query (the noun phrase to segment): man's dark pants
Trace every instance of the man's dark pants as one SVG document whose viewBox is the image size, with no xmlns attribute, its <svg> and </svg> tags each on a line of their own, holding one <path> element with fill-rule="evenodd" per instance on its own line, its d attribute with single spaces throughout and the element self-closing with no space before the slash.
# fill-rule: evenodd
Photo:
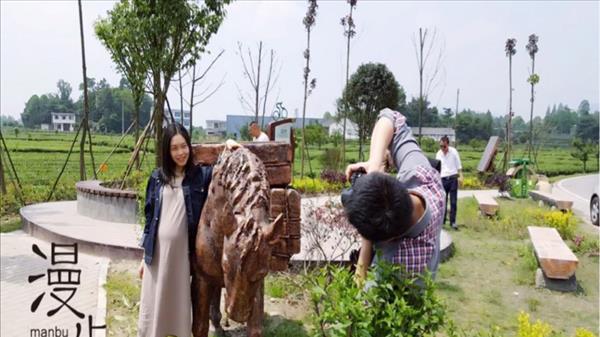
<svg viewBox="0 0 600 337">
<path fill-rule="evenodd" d="M 458 179 L 458 175 L 451 175 L 453 176 L 443 177 L 442 180 L 443 186 L 446 193 L 446 206 L 448 203 L 448 196 L 450 199 L 450 225 L 456 224 L 457 201 Z M 447 206 L 444 215 L 444 224 L 446 221 Z"/>
</svg>

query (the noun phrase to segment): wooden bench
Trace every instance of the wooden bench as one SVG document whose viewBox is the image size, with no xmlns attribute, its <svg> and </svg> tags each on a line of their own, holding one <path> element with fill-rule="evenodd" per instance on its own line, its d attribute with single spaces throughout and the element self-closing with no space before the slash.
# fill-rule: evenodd
<svg viewBox="0 0 600 337">
<path fill-rule="evenodd" d="M 556 228 L 528 226 L 528 230 L 534 249 L 539 264 L 546 277 L 553 279 L 567 280 L 574 275 L 578 264 L 578 259 L 561 238 Z"/>
<path fill-rule="evenodd" d="M 529 194 L 533 199 L 537 201 L 541 201 L 551 206 L 553 206 L 563 211 L 567 211 L 571 209 L 573 205 L 573 201 L 553 194 L 540 191 L 530 191 Z"/>
<path fill-rule="evenodd" d="M 494 216 L 497 212 L 498 208 L 498 204 L 494 198 L 486 195 L 479 195 L 475 194 L 474 196 L 476 200 L 479 205 L 479 208 L 482 213 L 483 214 L 489 216 Z"/>
</svg>

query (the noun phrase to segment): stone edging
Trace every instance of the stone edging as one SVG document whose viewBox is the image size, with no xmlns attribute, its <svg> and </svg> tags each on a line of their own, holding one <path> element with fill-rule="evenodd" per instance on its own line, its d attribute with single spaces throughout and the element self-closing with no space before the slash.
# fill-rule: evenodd
<svg viewBox="0 0 600 337">
<path fill-rule="evenodd" d="M 102 181 L 98 180 L 87 180 L 85 181 L 80 181 L 76 183 L 76 189 L 78 192 L 87 193 L 94 195 L 106 196 L 111 197 L 118 197 L 132 199 L 137 199 L 137 193 L 133 191 L 129 190 L 122 190 L 110 188 L 105 187 L 101 185 Z"/>
</svg>

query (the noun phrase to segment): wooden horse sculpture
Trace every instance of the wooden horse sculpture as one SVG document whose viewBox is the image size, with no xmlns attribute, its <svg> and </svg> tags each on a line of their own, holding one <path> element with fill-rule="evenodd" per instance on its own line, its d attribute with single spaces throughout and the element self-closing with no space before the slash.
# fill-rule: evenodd
<svg viewBox="0 0 600 337">
<path fill-rule="evenodd" d="M 248 337 L 262 337 L 263 299 L 263 280 L 268 271 L 272 247 L 278 240 L 283 221 L 281 214 L 270 224 L 269 219 L 270 191 L 264 165 L 255 155 L 244 147 L 233 151 L 223 151 L 213 169 L 212 180 L 206 202 L 199 222 L 196 240 L 196 254 L 192 261 L 193 337 L 206 337 L 208 333 L 209 315 L 217 332 L 221 333 L 219 305 L 222 286 L 226 288 L 225 309 L 229 318 L 241 323 L 246 322 Z"/>
</svg>

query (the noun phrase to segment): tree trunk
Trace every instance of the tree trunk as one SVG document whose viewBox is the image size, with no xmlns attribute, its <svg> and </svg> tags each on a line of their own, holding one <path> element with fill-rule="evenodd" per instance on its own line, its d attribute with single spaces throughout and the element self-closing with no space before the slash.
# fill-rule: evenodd
<svg viewBox="0 0 600 337">
<path fill-rule="evenodd" d="M 342 155 L 341 165 L 343 170 L 345 163 L 346 135 L 346 127 L 348 111 L 348 107 L 346 103 L 344 103 L 344 110 L 342 115 L 343 119 L 342 145 L 341 153 Z M 347 49 L 346 80 L 346 88 L 349 81 L 349 66 L 350 46 L 350 42 L 351 36 L 348 32 L 347 41 Z M 350 6 L 349 23 L 352 17 L 353 7 L 350 3 Z M 351 29 L 349 24 L 349 30 Z"/>
<path fill-rule="evenodd" d="M 304 94 L 303 101 L 302 124 L 302 142 L 301 165 L 301 178 L 305 177 L 304 176 L 304 164 L 305 158 L 304 154 L 306 146 L 305 133 L 305 116 L 306 112 L 307 96 L 309 72 L 304 72 Z M 307 51 L 310 51 L 310 27 L 307 30 Z M 307 53 L 305 69 L 309 69 L 310 52 Z"/>
<path fill-rule="evenodd" d="M 5 182 L 5 176 L 3 163 L 2 159 L 3 153 L 5 150 L 3 146 L 0 146 L 0 189 L 3 195 L 6 195 L 7 192 Z"/>
<path fill-rule="evenodd" d="M 83 125 L 83 132 L 82 137 L 80 143 L 80 158 L 79 162 L 80 166 L 79 168 L 80 172 L 80 180 L 86 180 L 85 161 L 85 148 L 86 132 L 89 131 L 88 119 L 89 111 L 87 85 L 86 66 L 85 51 L 84 38 L 82 16 L 82 9 L 81 0 L 78 0 L 80 31 L 82 62 L 83 84 L 84 99 L 84 103 L 83 110 L 84 108 Z M 91 140 L 90 142 L 90 150 L 91 148 Z"/>
<path fill-rule="evenodd" d="M 528 153 L 528 157 L 531 158 L 533 143 L 533 121 L 534 99 L 534 83 L 535 82 L 531 81 L 531 97 L 530 102 L 531 100 L 530 121 L 529 140 Z M 535 73 L 535 56 L 536 55 L 532 54 L 532 77 Z"/>
<path fill-rule="evenodd" d="M 423 55 L 424 41 L 422 31 L 422 27 L 419 30 L 419 46 L 420 50 L 419 55 L 419 118 L 418 122 L 419 126 L 419 133 L 418 140 L 419 146 L 421 145 L 422 131 L 422 125 L 423 103 Z"/>
<path fill-rule="evenodd" d="M 194 96 L 195 86 L 196 80 L 195 76 L 196 72 L 196 66 L 195 62 L 192 68 L 192 83 L 190 95 L 190 102 L 189 100 L 190 108 L 190 136 L 193 140 L 193 118 Z"/>
<path fill-rule="evenodd" d="M 259 46 L 258 62 L 257 73 L 257 78 L 255 90 L 255 122 L 258 123 L 259 108 L 260 80 L 261 65 L 262 51 L 262 41 L 260 41 Z"/>
<path fill-rule="evenodd" d="M 265 128 L 264 127 L 264 117 L 266 112 L 267 96 L 268 96 L 271 79 L 273 62 L 274 54 L 273 50 L 271 48 L 270 58 L 270 62 L 267 81 L 266 84 L 265 95 L 264 93 L 263 107 L 261 125 L 261 129 Z"/>
<path fill-rule="evenodd" d="M 137 142 L 139 138 L 139 128 L 140 124 L 139 122 L 140 112 L 141 100 L 138 96 L 140 95 L 136 95 L 136 97 L 134 100 L 135 104 L 135 117 L 134 126 L 135 124 L 134 144 L 137 144 Z M 139 170 L 140 168 L 140 163 L 138 159 L 136 157 L 136 163 L 135 161 L 136 169 Z"/>
<path fill-rule="evenodd" d="M 178 70 L 179 80 L 179 84 L 180 102 L 180 111 L 181 117 L 180 115 L 181 124 L 184 125 L 184 121 L 183 102 L 183 93 L 182 88 L 183 90 L 182 83 L 181 69 Z"/>
<path fill-rule="evenodd" d="M 154 74 L 154 92 L 156 96 L 154 98 L 154 108 L 153 117 L 155 132 L 155 151 L 156 167 L 161 167 L 162 159 L 162 129 L 164 113 L 164 106 L 165 100 L 161 89 L 160 80 L 160 74 Z"/>
<path fill-rule="evenodd" d="M 512 120 L 512 55 L 509 54 L 509 108 L 507 126 L 506 130 L 507 130 L 506 138 L 507 140 L 507 145 L 505 155 L 505 159 L 503 171 L 506 172 L 508 168 L 508 163 L 510 162 L 511 146 L 511 136 L 512 130 L 511 126 Z"/>
</svg>

